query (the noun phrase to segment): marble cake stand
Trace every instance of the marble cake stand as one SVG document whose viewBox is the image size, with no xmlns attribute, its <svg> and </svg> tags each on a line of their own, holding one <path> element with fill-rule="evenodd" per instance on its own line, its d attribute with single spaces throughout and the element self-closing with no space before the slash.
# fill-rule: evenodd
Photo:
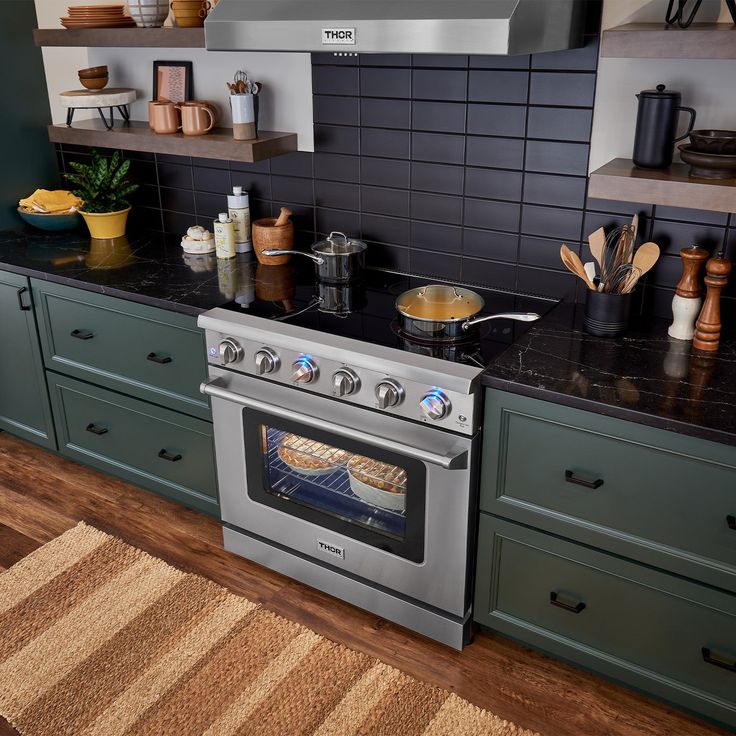
<svg viewBox="0 0 736 736">
<path fill-rule="evenodd" d="M 113 127 L 113 114 L 116 106 L 124 121 L 128 121 L 130 117 L 128 105 L 136 100 L 136 90 L 127 88 L 110 88 L 103 90 L 73 90 L 60 93 L 59 98 L 62 105 L 67 108 L 67 114 L 66 125 L 71 127 L 75 109 L 97 109 L 105 127 L 110 131 Z M 106 118 L 103 108 L 109 108 L 109 123 Z"/>
</svg>

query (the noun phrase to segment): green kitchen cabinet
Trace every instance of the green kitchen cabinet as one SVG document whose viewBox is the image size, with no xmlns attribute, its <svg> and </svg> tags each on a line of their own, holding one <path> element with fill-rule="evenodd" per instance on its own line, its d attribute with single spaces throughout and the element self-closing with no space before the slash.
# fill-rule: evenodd
<svg viewBox="0 0 736 736">
<path fill-rule="evenodd" d="M 480 513 L 475 619 L 488 627 L 678 704 L 736 727 L 736 596 L 671 575 L 486 514 Z"/>
<path fill-rule="evenodd" d="M 32 279 L 34 301 L 39 305 L 39 332 L 46 368 L 210 421 L 211 413 L 208 401 L 199 391 L 199 386 L 207 377 L 206 350 L 203 332 L 196 325 L 197 318 L 63 285 Z"/>
<path fill-rule="evenodd" d="M 27 277 L 0 270 L 0 428 L 22 438 L 51 449 L 56 449 L 54 429 L 38 339 L 31 291 Z"/>
<path fill-rule="evenodd" d="M 216 479 L 213 431 L 211 423 L 126 396 L 64 376 L 48 372 L 49 385 L 56 418 L 60 452 L 70 458 L 92 466 L 197 509 L 215 515 L 219 512 Z"/>
<path fill-rule="evenodd" d="M 479 624 L 731 726 L 736 726 L 736 448 L 513 393 L 487 389 L 485 399 L 474 617 Z"/>
<path fill-rule="evenodd" d="M 732 520 L 736 517 L 736 448 L 511 393 L 489 390 L 486 395 L 480 501 L 482 510 L 594 546 L 704 582 L 736 592 L 736 531 Z"/>
</svg>

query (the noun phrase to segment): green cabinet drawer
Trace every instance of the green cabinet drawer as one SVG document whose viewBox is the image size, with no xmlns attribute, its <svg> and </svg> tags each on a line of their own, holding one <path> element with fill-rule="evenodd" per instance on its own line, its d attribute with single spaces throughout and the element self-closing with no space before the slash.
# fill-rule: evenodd
<svg viewBox="0 0 736 736">
<path fill-rule="evenodd" d="M 34 280 L 34 294 L 40 307 L 40 332 L 46 367 L 203 418 L 211 418 L 208 402 L 199 392 L 199 385 L 206 377 L 206 352 L 203 333 L 198 329 L 194 318 L 64 286 Z"/>
<path fill-rule="evenodd" d="M 49 372 L 48 378 L 56 416 L 60 451 L 66 455 L 198 509 L 214 514 L 219 511 L 217 494 L 212 424 L 66 377 Z"/>
<path fill-rule="evenodd" d="M 481 514 L 474 618 L 481 623 L 690 708 L 736 726 L 736 596 L 672 576 L 485 514 Z"/>
<path fill-rule="evenodd" d="M 56 449 L 52 417 L 44 373 L 28 278 L 0 270 L 0 429 L 51 449 Z"/>
<path fill-rule="evenodd" d="M 486 396 L 480 506 L 485 511 L 525 523 L 736 592 L 736 460 L 735 448 L 525 397 L 489 390 Z"/>
</svg>

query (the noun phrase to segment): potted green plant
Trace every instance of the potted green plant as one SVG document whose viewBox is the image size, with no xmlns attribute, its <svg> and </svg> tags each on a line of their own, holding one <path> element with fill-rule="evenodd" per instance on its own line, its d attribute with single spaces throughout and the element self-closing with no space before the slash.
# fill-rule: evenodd
<svg viewBox="0 0 736 736">
<path fill-rule="evenodd" d="M 86 223 L 93 238 L 114 238 L 123 236 L 125 232 L 127 217 L 131 207 L 126 197 L 137 189 L 138 185 L 130 182 L 126 177 L 130 167 L 130 160 L 123 160 L 119 151 L 115 151 L 110 159 L 104 158 L 94 148 L 91 153 L 91 161 L 88 165 L 77 162 L 69 162 L 75 173 L 66 174 L 66 178 L 77 187 L 71 191 L 85 202 L 79 211 Z"/>
</svg>

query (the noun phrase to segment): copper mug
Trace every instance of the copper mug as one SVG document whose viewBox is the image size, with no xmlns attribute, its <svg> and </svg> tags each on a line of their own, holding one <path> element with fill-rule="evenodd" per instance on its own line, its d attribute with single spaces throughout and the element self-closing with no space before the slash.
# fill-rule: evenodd
<svg viewBox="0 0 736 736">
<path fill-rule="evenodd" d="M 173 134 L 182 128 L 178 108 L 173 102 L 167 101 L 149 101 L 148 105 L 149 115 L 149 126 L 155 133 L 162 134 Z"/>
<path fill-rule="evenodd" d="M 207 133 L 215 126 L 216 120 L 215 112 L 212 106 L 208 103 L 197 101 L 189 101 L 175 107 L 181 113 L 182 131 L 185 135 L 202 135 Z"/>
</svg>

